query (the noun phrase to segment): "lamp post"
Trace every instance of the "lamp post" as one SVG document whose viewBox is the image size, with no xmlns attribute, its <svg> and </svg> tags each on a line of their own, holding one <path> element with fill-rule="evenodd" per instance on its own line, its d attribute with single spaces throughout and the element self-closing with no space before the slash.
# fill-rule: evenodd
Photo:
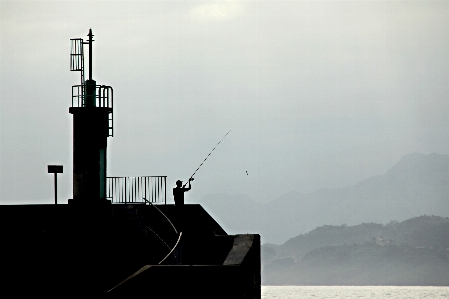
<svg viewBox="0 0 449 299">
<path fill-rule="evenodd" d="M 57 173 L 63 173 L 63 166 L 61 165 L 48 165 L 48 173 L 54 173 L 54 180 L 55 198 L 55 204 L 57 204 Z"/>
</svg>

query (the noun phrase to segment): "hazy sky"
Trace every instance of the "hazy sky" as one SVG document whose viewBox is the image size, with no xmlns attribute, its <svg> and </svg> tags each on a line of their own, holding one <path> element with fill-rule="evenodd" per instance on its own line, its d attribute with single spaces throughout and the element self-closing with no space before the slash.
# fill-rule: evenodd
<svg viewBox="0 0 449 299">
<path fill-rule="evenodd" d="M 267 201 L 290 191 L 310 192 L 323 187 L 340 187 L 352 185 L 365 178 L 383 173 L 404 155 L 415 152 L 449 154 L 449 1 L 16 1 L 0 1 L 0 203 L 53 203 L 53 176 L 47 173 L 47 164 L 64 164 L 64 174 L 58 176 L 60 203 L 72 197 L 72 116 L 68 111 L 71 104 L 71 86 L 80 84 L 79 74 L 69 69 L 70 38 L 86 38 L 90 27 L 95 35 L 93 77 L 98 83 L 114 87 L 114 137 L 108 140 L 108 176 L 167 175 L 170 189 L 178 178 L 186 181 L 224 134 L 232 130 L 198 172 L 187 201 L 213 193 L 246 194 L 256 200 Z"/>
</svg>

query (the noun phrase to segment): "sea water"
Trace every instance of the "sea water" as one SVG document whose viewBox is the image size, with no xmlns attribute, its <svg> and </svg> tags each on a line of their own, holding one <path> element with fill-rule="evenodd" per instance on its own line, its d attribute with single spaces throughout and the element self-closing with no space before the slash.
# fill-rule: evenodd
<svg viewBox="0 0 449 299">
<path fill-rule="evenodd" d="M 449 287 L 413 286 L 262 286 L 262 299 L 289 299 L 293 298 L 298 299 L 349 299 L 354 298 L 361 299 L 370 298 L 381 299 L 385 298 L 392 299 L 449 299 Z"/>
</svg>

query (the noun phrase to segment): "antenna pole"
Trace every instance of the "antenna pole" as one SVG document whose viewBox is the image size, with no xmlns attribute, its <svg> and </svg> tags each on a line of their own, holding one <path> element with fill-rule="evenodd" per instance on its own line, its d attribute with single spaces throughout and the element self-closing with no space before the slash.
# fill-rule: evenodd
<svg viewBox="0 0 449 299">
<path fill-rule="evenodd" d="M 94 36 L 91 29 L 89 29 L 89 32 L 87 36 L 89 37 L 88 44 L 89 42 L 89 80 L 92 80 L 92 52 L 93 52 L 92 48 L 92 44 L 93 40 L 92 37 Z"/>
</svg>

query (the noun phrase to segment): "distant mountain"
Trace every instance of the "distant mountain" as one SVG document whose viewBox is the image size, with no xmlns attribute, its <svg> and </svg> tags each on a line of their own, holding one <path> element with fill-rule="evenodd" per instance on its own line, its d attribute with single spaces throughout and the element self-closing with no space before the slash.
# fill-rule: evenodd
<svg viewBox="0 0 449 299">
<path fill-rule="evenodd" d="M 362 181 L 354 186 L 344 188 L 322 189 L 307 194 L 296 192 L 286 194 L 266 204 L 261 204 L 243 195 L 211 195 L 203 198 L 199 201 L 213 216 L 217 218 L 226 230 L 231 233 L 244 231 L 261 234 L 263 243 L 275 243 L 280 244 L 293 236 L 310 231 L 314 228 L 325 224 L 330 225 L 353 225 L 366 222 L 387 223 L 393 218 L 399 221 L 425 214 L 430 215 L 449 216 L 449 155 L 415 153 L 405 156 L 383 175 L 375 176 Z"/>
<path fill-rule="evenodd" d="M 420 216 L 401 222 L 393 221 L 386 225 L 370 223 L 365 223 L 354 226 L 334 226 L 328 225 L 320 227 L 306 234 L 300 235 L 287 241 L 283 245 L 263 244 L 262 249 L 262 279 L 264 285 L 416 285 L 449 286 L 449 218 L 434 216 Z"/>
</svg>

